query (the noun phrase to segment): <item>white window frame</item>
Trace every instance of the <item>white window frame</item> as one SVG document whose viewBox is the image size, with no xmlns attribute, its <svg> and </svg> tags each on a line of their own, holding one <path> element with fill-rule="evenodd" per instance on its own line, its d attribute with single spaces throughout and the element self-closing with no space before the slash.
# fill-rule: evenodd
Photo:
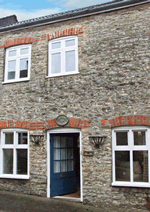
<svg viewBox="0 0 150 212">
<path fill-rule="evenodd" d="M 121 127 L 113 128 L 112 133 L 112 186 L 120 186 L 137 187 L 150 187 L 150 142 L 150 129 L 149 127 L 141 126 L 131 126 L 127 127 Z M 133 152 L 134 150 L 145 151 L 143 150 L 148 151 L 148 180 L 149 182 L 133 182 Z M 124 181 L 116 181 L 115 162 L 115 151 L 122 151 L 129 151 L 130 153 L 130 182 Z M 146 145 L 134 145 L 133 131 L 141 131 L 145 131 L 146 141 Z M 128 132 L 128 145 L 116 145 L 116 132 L 124 132 L 124 131 Z"/>
<path fill-rule="evenodd" d="M 49 41 L 48 55 L 49 59 L 48 68 L 48 76 L 46 78 L 50 77 L 59 76 L 70 75 L 77 74 L 79 73 L 78 68 L 78 36 L 69 36 L 65 37 L 52 40 Z M 75 71 L 70 71 L 66 72 L 65 69 L 65 52 L 67 51 L 71 51 L 74 50 L 75 52 Z M 59 73 L 51 73 L 51 55 L 54 53 L 61 53 L 61 72 Z M 75 39 L 75 44 L 74 46 L 66 47 L 65 45 L 65 41 L 71 40 L 74 39 Z M 61 48 L 53 49 L 51 48 L 52 44 L 57 43 L 57 42 L 61 42 Z"/>
<path fill-rule="evenodd" d="M 31 46 L 33 45 L 29 44 L 25 44 L 27 45 L 22 45 L 10 47 L 6 49 L 5 64 L 5 73 L 4 80 L 3 84 L 8 83 L 19 82 L 24 81 L 28 81 L 30 78 L 31 61 Z M 28 58 L 28 76 L 23 78 L 21 78 L 19 77 L 20 69 L 20 59 L 25 59 L 23 58 Z M 14 61 L 12 60 L 16 60 L 16 66 L 15 75 L 15 79 L 8 79 L 8 62 L 10 61 Z M 29 52 L 26 54 L 22 54 L 21 56 L 20 51 L 20 50 L 24 48 L 29 48 Z M 9 52 L 15 50 L 16 50 L 16 55 L 14 56 L 9 56 Z"/>
<path fill-rule="evenodd" d="M 5 178 L 22 179 L 29 179 L 29 132 L 28 130 L 20 129 L 3 129 L 5 130 L 1 130 L 0 145 L 0 178 Z M 27 151 L 27 173 L 26 175 L 18 174 L 17 173 L 17 150 L 19 149 L 26 149 Z M 13 174 L 3 174 L 3 150 L 5 149 L 12 149 L 13 151 Z M 27 133 L 28 144 L 18 144 L 17 133 Z M 13 133 L 14 144 L 5 144 L 5 133 Z"/>
</svg>

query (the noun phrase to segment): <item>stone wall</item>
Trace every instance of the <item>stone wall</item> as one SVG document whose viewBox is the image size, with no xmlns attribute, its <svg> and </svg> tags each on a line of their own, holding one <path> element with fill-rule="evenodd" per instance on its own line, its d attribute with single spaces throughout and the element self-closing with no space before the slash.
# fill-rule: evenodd
<svg viewBox="0 0 150 212">
<path fill-rule="evenodd" d="M 54 119 L 60 114 L 64 114 L 71 118 L 86 120 L 91 120 L 91 124 L 82 130 L 82 145 L 83 150 L 94 150 L 94 157 L 89 157 L 83 156 L 83 189 L 84 201 L 96 206 L 116 204 L 120 206 L 125 206 L 144 209 L 146 202 L 146 192 L 150 189 L 113 187 L 111 186 L 112 178 L 111 134 L 111 128 L 101 128 L 101 120 L 107 120 L 122 116 L 139 115 L 150 115 L 150 109 L 150 54 L 149 42 L 150 34 L 150 21 L 149 4 L 138 6 L 107 13 L 49 25 L 20 30 L 0 35 L 1 46 L 5 45 L 7 40 L 21 38 L 35 38 L 32 42 L 31 77 L 30 81 L 7 84 L 0 84 L 0 99 L 1 103 L 0 108 L 0 121 L 17 120 L 32 122 L 43 122 Z M 83 28 L 83 33 L 78 34 L 79 70 L 80 74 L 50 78 L 46 78 L 48 70 L 48 40 L 40 37 L 45 34 L 52 34 L 56 31 L 62 31 L 71 28 Z M 47 179 L 46 154 L 46 130 L 42 131 L 45 136 L 44 142 L 39 146 L 30 145 L 30 180 L 20 180 L 0 179 L 0 189 L 13 190 L 33 194 L 46 196 Z M 95 149 L 93 145 L 89 143 L 88 136 L 95 133 L 107 135 L 106 143 L 99 149 Z M 0 81 L 3 82 L 4 74 L 5 49 L 0 47 Z M 31 130 L 30 134 L 34 133 Z"/>
</svg>

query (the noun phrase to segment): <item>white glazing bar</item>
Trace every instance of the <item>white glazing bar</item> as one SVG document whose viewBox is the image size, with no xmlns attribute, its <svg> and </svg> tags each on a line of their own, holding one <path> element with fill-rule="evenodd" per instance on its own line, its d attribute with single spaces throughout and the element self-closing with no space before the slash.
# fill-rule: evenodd
<svg viewBox="0 0 150 212">
<path fill-rule="evenodd" d="M 133 152 L 134 151 L 130 150 L 130 181 L 132 184 L 133 180 Z"/>
<path fill-rule="evenodd" d="M 28 164 L 27 170 L 27 174 L 29 177 L 30 173 L 30 154 L 29 141 L 29 133 L 28 131 L 27 137 L 28 141 L 27 139 L 27 161 L 28 159 L 27 166 Z"/>
<path fill-rule="evenodd" d="M 116 180 L 115 165 L 115 154 L 116 140 L 116 131 L 115 133 L 113 129 L 112 134 L 112 181 L 115 182 Z"/>
<path fill-rule="evenodd" d="M 115 167 L 115 151 L 113 149 L 112 154 L 112 172 L 113 182 L 117 181 L 116 180 L 116 176 Z"/>
<path fill-rule="evenodd" d="M 5 139 L 5 133 L 1 132 L 1 141 L 2 149 L 4 147 Z"/>
<path fill-rule="evenodd" d="M 132 152 L 133 148 L 133 132 L 130 130 L 129 129 L 128 136 L 128 145 L 130 150 L 129 154 L 130 158 L 130 182 L 133 182 L 133 150 Z"/>
<path fill-rule="evenodd" d="M 14 142 L 13 155 L 13 175 L 16 175 L 17 173 L 17 153 L 16 150 L 17 152 L 16 148 L 17 144 L 17 140 L 18 134 L 17 135 L 16 131 L 14 131 Z"/>
</svg>

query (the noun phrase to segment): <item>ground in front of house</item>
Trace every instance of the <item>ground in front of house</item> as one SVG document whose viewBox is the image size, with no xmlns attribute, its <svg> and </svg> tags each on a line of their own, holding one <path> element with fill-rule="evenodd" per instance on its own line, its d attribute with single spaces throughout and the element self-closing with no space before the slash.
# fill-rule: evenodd
<svg viewBox="0 0 150 212">
<path fill-rule="evenodd" d="M 92 207 L 94 206 L 84 205 L 83 203 L 71 202 L 69 201 L 52 198 L 48 199 L 48 198 L 39 197 L 35 196 L 15 193 L 9 192 L 0 191 L 0 212 L 32 212 L 81 212 L 110 212 L 108 211 L 115 212 L 146 212 L 146 209 L 145 211 L 136 209 L 135 210 L 126 208 L 120 208 L 116 206 L 117 207 L 109 208 L 110 207 L 104 208 L 105 207 L 98 208 Z"/>
</svg>

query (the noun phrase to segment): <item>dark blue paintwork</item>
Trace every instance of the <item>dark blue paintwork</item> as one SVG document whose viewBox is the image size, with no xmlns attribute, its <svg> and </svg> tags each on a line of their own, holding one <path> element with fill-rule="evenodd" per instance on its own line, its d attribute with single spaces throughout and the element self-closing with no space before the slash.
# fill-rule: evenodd
<svg viewBox="0 0 150 212">
<path fill-rule="evenodd" d="M 76 169 L 74 166 L 74 171 L 70 171 L 57 173 L 54 173 L 54 142 L 54 138 L 51 134 L 50 140 L 51 148 L 51 195 L 50 195 L 51 197 L 56 196 L 72 193 L 76 192 L 77 190 L 77 182 L 78 184 Z M 76 142 L 75 138 L 73 143 L 74 157 L 74 165 L 76 160 L 75 156 L 76 146 Z"/>
</svg>

